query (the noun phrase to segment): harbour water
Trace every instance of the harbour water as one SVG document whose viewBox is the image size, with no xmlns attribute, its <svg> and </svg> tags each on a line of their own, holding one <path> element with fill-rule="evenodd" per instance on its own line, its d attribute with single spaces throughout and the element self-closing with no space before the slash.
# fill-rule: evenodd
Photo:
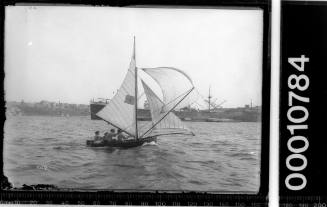
<svg viewBox="0 0 327 207">
<path fill-rule="evenodd" d="M 7 118 L 4 128 L 4 171 L 9 180 L 16 188 L 26 184 L 52 184 L 62 188 L 126 190 L 158 190 L 211 191 L 243 191 L 256 192 L 260 184 L 261 122 L 237 122 L 233 123 L 213 122 L 189 122 L 185 123 L 197 135 L 193 136 L 177 135 L 159 137 L 157 143 L 150 143 L 140 147 L 127 149 L 101 148 L 86 147 L 86 140 L 91 138 L 97 129 L 102 133 L 109 130 L 109 125 L 102 121 L 91 121 L 89 117 L 16 116 Z"/>
</svg>

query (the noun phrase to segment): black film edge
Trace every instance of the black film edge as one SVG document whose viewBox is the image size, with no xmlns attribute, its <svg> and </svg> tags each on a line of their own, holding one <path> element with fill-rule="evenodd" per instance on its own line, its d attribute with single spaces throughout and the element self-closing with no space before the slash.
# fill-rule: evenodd
<svg viewBox="0 0 327 207">
<path fill-rule="evenodd" d="M 63 204 L 98 204 L 121 205 L 201 205 L 230 206 L 234 205 L 247 206 L 258 206 L 267 205 L 268 201 L 269 159 L 269 135 L 270 113 L 270 7 L 270 1 L 246 1 L 239 0 L 235 1 L 180 1 L 177 3 L 173 1 L 156 3 L 161 6 L 169 6 L 173 7 L 179 4 L 188 7 L 197 6 L 201 7 L 206 6 L 224 8 L 223 6 L 235 8 L 253 8 L 258 7 L 263 10 L 263 42 L 262 79 L 262 113 L 261 118 L 262 122 L 261 143 L 260 180 L 260 187 L 257 195 L 248 194 L 244 192 L 216 194 L 204 193 L 180 193 L 158 192 L 149 193 L 143 192 L 136 192 L 128 193 L 124 192 L 102 191 L 84 191 L 80 190 L 76 191 L 63 191 L 59 190 L 41 191 L 17 190 L 10 190 L 2 189 L 1 196 L 1 202 L 6 203 Z M 117 1 L 109 3 L 110 6 L 148 5 L 153 5 L 152 1 L 139 1 L 130 3 L 125 1 Z M 68 2 L 36 1 L 36 4 L 41 3 L 81 3 L 79 2 Z M 106 2 L 97 2 L 98 5 L 106 5 Z M 16 2 L 8 1 L 8 4 L 18 3 Z M 94 5 L 94 2 L 88 2 L 88 4 Z"/>
<path fill-rule="evenodd" d="M 313 204 L 317 206 L 326 206 L 327 186 L 327 150 L 326 133 L 327 113 L 326 109 L 327 103 L 327 61 L 327 32 L 326 28 L 327 22 L 327 6 L 326 2 L 300 2 L 282 1 L 281 15 L 281 55 L 280 122 L 280 176 L 279 180 L 280 198 L 281 205 L 294 204 Z"/>
</svg>

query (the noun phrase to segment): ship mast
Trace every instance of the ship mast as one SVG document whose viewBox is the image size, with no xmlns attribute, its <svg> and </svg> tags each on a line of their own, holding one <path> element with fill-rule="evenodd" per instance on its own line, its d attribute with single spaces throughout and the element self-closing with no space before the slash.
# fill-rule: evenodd
<svg viewBox="0 0 327 207">
<path fill-rule="evenodd" d="M 137 74 L 138 70 L 137 72 L 136 62 L 135 47 L 135 36 L 134 36 L 133 53 L 133 58 L 135 66 L 135 135 L 136 133 L 135 138 L 138 139 L 138 132 L 137 115 L 138 99 L 138 92 L 137 94 L 138 90 Z"/>
</svg>

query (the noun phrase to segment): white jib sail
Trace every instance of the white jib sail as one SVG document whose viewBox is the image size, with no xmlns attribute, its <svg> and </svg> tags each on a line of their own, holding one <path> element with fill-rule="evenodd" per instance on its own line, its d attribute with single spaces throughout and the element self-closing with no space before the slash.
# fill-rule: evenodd
<svg viewBox="0 0 327 207">
<path fill-rule="evenodd" d="M 141 137 L 145 137 L 158 135 L 177 134 L 193 134 L 182 122 L 178 117 L 171 112 L 172 108 L 168 109 L 160 99 L 150 88 L 146 83 L 142 81 L 143 86 L 149 105 L 151 114 L 152 122 L 140 128 L 139 132 Z"/>
<path fill-rule="evenodd" d="M 135 136 L 136 132 L 135 131 L 135 72 L 136 69 L 134 55 L 133 56 L 128 71 L 122 84 L 118 91 L 108 104 L 101 110 L 96 114 L 98 116 L 116 127 L 118 127 L 132 136 Z"/>
</svg>

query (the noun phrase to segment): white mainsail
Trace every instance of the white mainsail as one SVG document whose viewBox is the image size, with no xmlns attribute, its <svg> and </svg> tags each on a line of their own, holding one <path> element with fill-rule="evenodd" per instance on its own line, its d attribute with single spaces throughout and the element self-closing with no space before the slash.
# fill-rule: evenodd
<svg viewBox="0 0 327 207">
<path fill-rule="evenodd" d="M 96 114 L 98 116 L 112 125 L 121 129 L 132 136 L 136 136 L 135 119 L 135 103 L 136 105 L 135 96 L 135 87 L 136 89 L 135 80 L 135 73 L 136 69 L 135 62 L 135 56 L 133 55 L 128 71 L 122 84 L 118 91 L 108 104 L 101 110 Z"/>
<path fill-rule="evenodd" d="M 182 122 L 178 117 L 171 112 L 174 108 L 167 108 L 164 103 L 160 99 L 143 80 L 142 83 L 150 108 L 152 122 L 142 127 L 139 131 L 141 137 L 145 137 L 157 135 L 176 134 L 193 134 Z"/>
</svg>

